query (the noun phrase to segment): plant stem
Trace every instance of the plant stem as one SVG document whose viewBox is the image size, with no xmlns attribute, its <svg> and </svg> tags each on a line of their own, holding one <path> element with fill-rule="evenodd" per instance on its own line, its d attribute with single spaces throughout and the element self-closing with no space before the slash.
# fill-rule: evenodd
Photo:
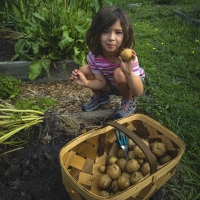
<svg viewBox="0 0 200 200">
<path fill-rule="evenodd" d="M 0 137 L 0 144 L 7 139 L 12 136 L 16 133 L 24 129 L 26 129 L 41 122 L 43 122 L 43 120 L 35 120 L 31 122 L 26 124 L 25 125 L 15 129 L 15 130 L 12 131 Z"/>
<path fill-rule="evenodd" d="M 21 16 L 22 19 L 25 20 L 25 14 L 23 5 L 23 1 L 21 0 L 19 2 Z"/>
<path fill-rule="evenodd" d="M 24 110 L 10 109 L 6 109 L 2 108 L 4 109 L 0 109 L 1 112 L 21 112 L 28 113 L 26 112 L 36 113 L 42 115 L 44 115 L 44 113 L 40 111 L 32 110 Z"/>
</svg>

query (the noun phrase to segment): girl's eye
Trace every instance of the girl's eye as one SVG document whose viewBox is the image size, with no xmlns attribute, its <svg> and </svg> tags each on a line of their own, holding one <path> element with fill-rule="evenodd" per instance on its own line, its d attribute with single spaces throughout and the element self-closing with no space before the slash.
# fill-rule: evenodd
<svg viewBox="0 0 200 200">
<path fill-rule="evenodd" d="M 103 33 L 108 33 L 109 31 L 108 30 L 104 30 Z"/>
<path fill-rule="evenodd" d="M 121 31 L 117 31 L 116 34 L 123 34 L 123 32 Z"/>
</svg>

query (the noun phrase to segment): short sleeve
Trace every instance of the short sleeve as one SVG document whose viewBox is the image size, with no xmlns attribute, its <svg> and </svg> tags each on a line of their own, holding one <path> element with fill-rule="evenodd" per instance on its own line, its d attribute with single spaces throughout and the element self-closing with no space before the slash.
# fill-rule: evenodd
<svg viewBox="0 0 200 200">
<path fill-rule="evenodd" d="M 134 72 L 135 76 L 140 76 L 141 78 L 145 78 L 145 73 L 143 69 L 141 68 L 140 68 L 137 56 L 136 58 L 133 66 L 133 70 L 132 71 Z"/>
<path fill-rule="evenodd" d="M 98 68 L 96 64 L 95 63 L 95 59 L 93 58 L 95 58 L 93 54 L 90 52 L 89 52 L 87 56 L 87 62 L 90 67 L 91 70 L 93 74 L 100 74 L 101 72 Z"/>
</svg>

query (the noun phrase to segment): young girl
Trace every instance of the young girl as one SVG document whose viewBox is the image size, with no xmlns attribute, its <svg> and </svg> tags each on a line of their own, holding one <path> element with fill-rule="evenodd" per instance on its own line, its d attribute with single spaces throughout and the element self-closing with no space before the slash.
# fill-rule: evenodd
<svg viewBox="0 0 200 200">
<path fill-rule="evenodd" d="M 72 71 L 71 78 L 74 82 L 82 86 L 89 88 L 94 92 L 89 102 L 85 103 L 82 107 L 82 111 L 93 111 L 101 105 L 109 102 L 109 95 L 116 95 L 122 97 L 121 104 L 117 112 L 115 113 L 114 118 L 117 119 L 133 114 L 136 106 L 134 96 L 141 96 L 143 92 L 143 81 L 145 77 L 145 74 L 143 69 L 139 67 L 138 59 L 134 50 L 132 50 L 132 56 L 131 61 L 123 62 L 121 57 L 119 56 L 121 51 L 125 48 L 134 48 L 133 28 L 127 14 L 122 10 L 114 6 L 104 7 L 99 10 L 94 18 L 86 35 L 86 41 L 90 51 L 87 57 L 88 64 L 80 67 L 80 70 L 76 69 Z"/>
</svg>

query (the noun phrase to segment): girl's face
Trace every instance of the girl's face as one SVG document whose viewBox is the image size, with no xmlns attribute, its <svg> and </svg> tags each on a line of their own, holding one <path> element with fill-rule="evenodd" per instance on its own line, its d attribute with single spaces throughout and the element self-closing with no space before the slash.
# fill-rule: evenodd
<svg viewBox="0 0 200 200">
<path fill-rule="evenodd" d="M 119 20 L 112 25 L 112 26 L 102 32 L 100 39 L 101 41 L 102 52 L 104 56 L 111 56 L 115 55 L 118 49 L 122 44 L 124 36 L 122 28 Z"/>
</svg>

